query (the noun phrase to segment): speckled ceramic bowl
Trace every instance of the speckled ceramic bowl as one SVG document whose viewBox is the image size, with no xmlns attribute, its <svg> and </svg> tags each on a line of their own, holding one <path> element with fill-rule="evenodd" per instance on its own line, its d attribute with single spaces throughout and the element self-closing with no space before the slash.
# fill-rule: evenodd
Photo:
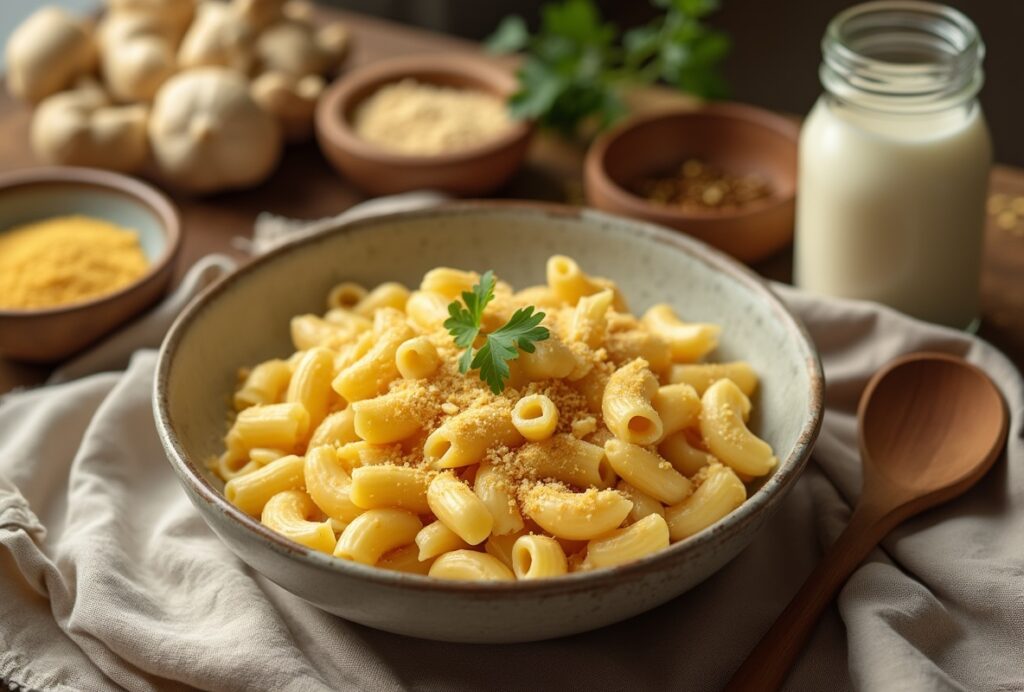
<svg viewBox="0 0 1024 692">
<path fill-rule="evenodd" d="M 322 232 L 271 252 L 216 284 L 179 317 L 162 347 L 156 380 L 154 404 L 158 430 L 170 460 L 186 491 L 214 531 L 247 563 L 289 591 L 330 612 L 371 627 L 424 638 L 465 642 L 513 642 L 550 638 L 600 627 L 648 610 L 686 591 L 719 569 L 749 544 L 804 468 L 819 427 L 822 410 L 822 373 L 815 351 L 798 322 L 756 276 L 715 250 L 668 230 L 599 213 L 552 206 L 487 203 L 465 203 L 323 227 Z M 293 314 L 322 310 L 325 293 L 338 281 L 350 280 L 369 285 L 392 279 L 415 286 L 426 270 L 439 265 L 478 269 L 490 268 L 517 287 L 543 282 L 546 258 L 555 253 L 573 255 L 587 271 L 617 280 L 634 311 L 667 300 L 687 319 L 719 322 L 724 328 L 716 359 L 748 359 L 762 376 L 752 427 L 772 444 L 782 462 L 739 509 L 712 527 L 657 554 L 617 568 L 534 582 L 504 583 L 459 583 L 376 569 L 314 552 L 276 535 L 229 504 L 202 462 L 221 451 L 225 405 L 234 386 L 237 367 L 291 352 L 288 323 Z"/>
</svg>

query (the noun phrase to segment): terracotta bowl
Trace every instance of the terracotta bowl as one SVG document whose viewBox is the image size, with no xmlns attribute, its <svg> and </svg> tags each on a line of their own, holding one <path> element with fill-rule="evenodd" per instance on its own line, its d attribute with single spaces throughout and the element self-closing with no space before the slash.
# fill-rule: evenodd
<svg viewBox="0 0 1024 692">
<path fill-rule="evenodd" d="M 689 234 L 747 263 L 757 262 L 784 248 L 792 241 L 795 209 L 798 126 L 786 118 L 764 110 L 740 104 L 712 104 L 693 110 L 663 112 L 631 119 L 601 136 L 588 150 L 585 163 L 585 192 L 588 203 L 599 209 L 670 227 Z M 691 211 L 649 201 L 630 191 L 631 185 L 642 178 L 675 168 L 692 157 L 739 174 L 757 173 L 770 181 L 774 192 L 769 198 L 755 201 L 735 211 Z"/>
<path fill-rule="evenodd" d="M 242 560 L 288 590 L 327 611 L 374 628 L 425 638 L 467 642 L 504 642 L 538 640 L 593 629 L 646 611 L 693 587 L 727 563 L 752 541 L 796 480 L 808 460 L 822 414 L 822 375 L 816 352 L 799 323 L 756 275 L 722 254 L 680 234 L 650 225 L 597 212 L 564 207 L 491 202 L 458 204 L 361 220 L 344 225 L 326 221 L 315 234 L 261 256 L 208 290 L 179 316 L 162 346 L 156 377 L 154 406 L 157 429 L 171 463 L 186 492 L 209 525 Z M 230 504 L 204 462 L 222 451 L 226 409 L 240 366 L 290 354 L 289 317 L 323 309 L 325 293 L 337 282 L 350 279 L 369 286 L 388 280 L 416 286 L 427 269 L 438 266 L 493 270 L 517 287 L 544 282 L 546 258 L 558 252 L 574 256 L 585 270 L 617 280 L 633 310 L 642 311 L 656 302 L 668 302 L 690 320 L 714 320 L 724 327 L 715 360 L 748 359 L 761 375 L 751 426 L 772 444 L 781 464 L 752 491 L 748 500 L 732 514 L 702 532 L 632 564 L 545 580 L 504 583 L 457 582 L 382 570 L 311 551 L 274 533 Z"/>
<path fill-rule="evenodd" d="M 428 54 L 380 61 L 354 70 L 340 78 L 324 93 L 317 107 L 315 127 L 321 150 L 336 169 L 358 187 L 373 195 L 384 195 L 419 189 L 432 189 L 465 196 L 483 196 L 501 186 L 518 170 L 526 154 L 533 128 L 526 122 L 514 122 L 507 132 L 481 145 L 452 153 L 426 156 L 412 156 L 386 150 L 360 138 L 351 127 L 351 119 L 358 104 L 382 86 L 410 77 L 421 82 L 451 87 L 482 90 L 504 99 L 516 90 L 516 80 L 510 73 L 484 60 L 467 54 Z"/>
<path fill-rule="evenodd" d="M 118 291 L 79 303 L 51 308 L 22 310 L 0 309 L 0 355 L 13 359 L 34 362 L 53 362 L 67 357 L 87 346 L 151 305 L 164 294 L 169 284 L 180 245 L 180 223 L 178 213 L 168 198 L 150 186 L 135 179 L 108 171 L 69 167 L 45 167 L 0 174 L 0 233 L 17 226 L 56 216 L 79 214 L 99 218 L 136 231 L 150 267 L 142 277 Z"/>
</svg>

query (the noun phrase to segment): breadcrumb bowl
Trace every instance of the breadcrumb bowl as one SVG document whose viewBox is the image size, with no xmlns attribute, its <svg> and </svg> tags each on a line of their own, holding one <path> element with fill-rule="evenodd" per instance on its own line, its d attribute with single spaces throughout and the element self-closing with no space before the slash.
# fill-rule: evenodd
<svg viewBox="0 0 1024 692">
<path fill-rule="evenodd" d="M 83 215 L 111 222 L 135 232 L 149 265 L 144 274 L 124 287 L 107 294 L 72 304 L 36 309 L 0 309 L 0 356 L 28 362 L 55 362 L 78 352 L 150 306 L 164 295 L 169 286 L 180 247 L 180 222 L 177 210 L 164 194 L 139 180 L 104 170 L 69 167 L 43 167 L 0 174 L 0 233 L 18 226 L 50 218 L 68 215 Z"/>
<path fill-rule="evenodd" d="M 783 116 L 744 104 L 720 103 L 693 109 L 665 111 L 632 118 L 599 137 L 587 151 L 584 170 L 586 201 L 595 208 L 676 229 L 703 241 L 748 264 L 762 260 L 785 248 L 792 240 L 794 230 L 798 126 Z M 754 174 L 768 181 L 772 194 L 734 209 L 685 209 L 675 205 L 653 202 L 633 191 L 638 180 L 677 168 L 689 159 L 696 159 L 739 175 Z"/>
<path fill-rule="evenodd" d="M 376 62 L 349 72 L 332 84 L 321 97 L 315 116 L 315 131 L 321 149 L 328 160 L 342 175 L 364 191 L 373 195 L 385 195 L 420 189 L 431 189 L 463 196 L 483 196 L 500 187 L 520 168 L 527 152 L 533 129 L 531 123 L 513 120 L 507 130 L 478 145 L 445 153 L 425 155 L 410 155 L 387 149 L 365 140 L 357 134 L 353 126 L 354 115 L 360 104 L 382 87 L 407 79 L 438 86 L 480 91 L 504 99 L 516 90 L 516 80 L 512 74 L 481 57 L 468 54 L 434 54 L 410 56 Z"/>
<path fill-rule="evenodd" d="M 491 202 L 465 202 L 348 223 L 325 222 L 317 232 L 262 256 L 211 287 L 179 316 L 162 346 L 155 383 L 154 408 L 159 436 L 184 490 L 213 530 L 245 562 L 292 593 L 329 612 L 370 627 L 423 638 L 460 642 L 519 642 L 551 638 L 601 627 L 658 606 L 691 588 L 723 566 L 752 541 L 804 469 L 821 421 L 823 384 L 820 363 L 803 328 L 759 278 L 721 253 L 666 229 L 597 212 L 550 205 Z M 224 406 L 237 385 L 237 368 L 292 352 L 288 323 L 293 315 L 322 311 L 326 293 L 342 280 L 369 286 L 392 280 L 414 287 L 427 270 L 439 266 L 479 270 L 490 268 L 516 287 L 543 283 L 545 260 L 557 253 L 572 255 L 588 271 L 616 280 L 634 312 L 666 300 L 686 319 L 718 322 L 724 327 L 715 360 L 747 359 L 762 378 L 750 427 L 773 446 L 780 463 L 769 475 L 748 487 L 749 499 L 718 523 L 655 554 L 626 565 L 534 581 L 508 582 L 450 581 L 370 567 L 317 552 L 281 537 L 228 502 L 205 462 L 220 453 L 226 426 Z"/>
</svg>

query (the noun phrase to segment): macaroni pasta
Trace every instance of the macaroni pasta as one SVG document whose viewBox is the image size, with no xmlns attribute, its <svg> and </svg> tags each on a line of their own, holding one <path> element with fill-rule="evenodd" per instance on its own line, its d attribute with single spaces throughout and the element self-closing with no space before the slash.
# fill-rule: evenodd
<svg viewBox="0 0 1024 692">
<path fill-rule="evenodd" d="M 719 325 L 686 322 L 667 304 L 654 305 L 639 318 L 632 315 L 614 282 L 588 274 L 569 257 L 555 256 L 546 264 L 547 283 L 517 291 L 500 280 L 478 318 L 483 335 L 498 329 L 520 308 L 534 305 L 550 335 L 509 359 L 505 388 L 496 394 L 472 372 L 459 372 L 462 352 L 444 326 L 449 304 L 475 289 L 480 273 L 443 267 L 429 271 L 415 288 L 391 282 L 369 289 L 352 282 L 339 283 L 328 293 L 325 314 L 297 315 L 289 324 L 295 353 L 258 363 L 240 373 L 223 454 L 209 464 L 225 483 L 225 498 L 275 532 L 310 549 L 384 569 L 457 580 L 544 580 L 577 571 L 610 568 L 644 558 L 709 527 L 746 501 L 748 480 L 770 473 L 778 462 L 771 447 L 748 427 L 758 377 L 749 363 L 707 363 L 719 340 Z"/>
</svg>

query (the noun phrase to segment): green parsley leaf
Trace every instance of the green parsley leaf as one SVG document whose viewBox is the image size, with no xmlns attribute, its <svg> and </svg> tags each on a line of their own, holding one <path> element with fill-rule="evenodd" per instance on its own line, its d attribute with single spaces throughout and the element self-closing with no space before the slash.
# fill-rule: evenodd
<svg viewBox="0 0 1024 692">
<path fill-rule="evenodd" d="M 549 3 L 542 8 L 542 26 L 544 31 L 582 45 L 592 44 L 603 47 L 611 44 L 617 31 L 614 25 L 602 21 L 598 8 L 591 0 L 565 0 L 560 3 Z"/>
<path fill-rule="evenodd" d="M 729 38 L 705 25 L 704 18 L 718 8 L 719 0 L 650 0 L 662 12 L 650 22 L 620 35 L 615 26 L 604 21 L 594 0 L 561 0 L 543 5 L 539 30 L 532 34 L 520 17 L 507 17 L 487 42 L 497 52 L 524 52 L 524 60 L 518 72 L 518 88 L 508 101 L 509 113 L 513 118 L 535 120 L 541 125 L 572 137 L 594 132 L 592 127 L 605 128 L 626 114 L 621 95 L 629 87 L 659 81 L 701 97 L 720 97 L 727 94 L 727 86 L 717 68 L 730 49 Z"/>
<path fill-rule="evenodd" d="M 494 298 L 495 279 L 492 271 L 487 271 L 473 288 L 471 292 L 462 292 L 465 308 L 456 300 L 448 305 L 449 318 L 442 324 L 454 338 L 456 345 L 468 350 L 459 360 L 460 372 L 466 373 L 471 366 L 473 345 L 476 340 L 481 328 L 483 313 L 486 307 Z"/>
<path fill-rule="evenodd" d="M 512 53 L 522 50 L 527 46 L 529 39 L 529 31 L 525 22 L 521 17 L 513 15 L 505 18 L 494 32 L 486 41 L 486 47 L 489 52 L 500 54 Z"/>
<path fill-rule="evenodd" d="M 472 362 L 472 367 L 480 370 L 480 378 L 487 383 L 493 393 L 498 394 L 503 390 L 510 373 L 507 362 L 518 358 L 520 350 L 530 353 L 535 351 L 535 342 L 548 339 L 551 335 L 548 329 L 539 325 L 546 315 L 542 312 L 535 312 L 534 305 L 517 310 L 506 324 L 497 330 L 486 335 L 486 342 L 476 353 Z"/>
<path fill-rule="evenodd" d="M 474 352 L 473 346 L 481 332 L 483 311 L 494 296 L 495 279 L 492 271 L 487 271 L 470 292 L 463 292 L 462 297 L 465 307 L 456 300 L 448 305 L 449 317 L 443 324 L 453 337 L 457 346 L 467 349 L 459 360 L 459 372 L 466 373 L 471 368 L 480 370 L 480 379 L 487 383 L 493 393 L 501 394 L 510 375 L 508 361 L 518 358 L 520 350 L 532 354 L 535 350 L 535 342 L 546 340 L 550 337 L 549 329 L 539 326 L 546 314 L 542 312 L 536 312 L 534 305 L 518 309 L 506 324 L 485 336 L 484 344 Z"/>
<path fill-rule="evenodd" d="M 511 97 L 508 104 L 510 116 L 520 119 L 537 119 L 550 111 L 564 88 L 563 78 L 550 70 L 544 62 L 527 57 L 518 73 L 519 88 Z"/>
</svg>

